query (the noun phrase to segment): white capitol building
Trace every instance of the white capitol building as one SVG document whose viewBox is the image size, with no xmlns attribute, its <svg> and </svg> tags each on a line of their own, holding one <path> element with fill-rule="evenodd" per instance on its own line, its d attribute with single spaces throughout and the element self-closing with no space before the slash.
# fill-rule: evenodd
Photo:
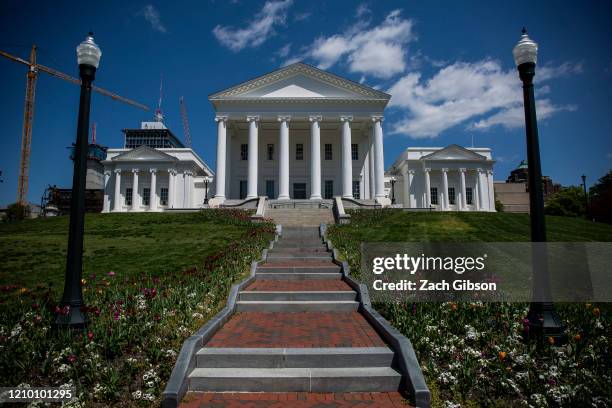
<svg viewBox="0 0 612 408">
<path fill-rule="evenodd" d="M 159 211 L 175 208 L 198 208 L 203 206 L 205 196 L 210 197 L 209 206 L 215 206 L 266 196 L 272 200 L 300 200 L 323 201 L 336 197 L 388 206 L 395 197 L 395 206 L 463 211 L 494 211 L 493 178 L 493 161 L 490 148 L 465 148 L 455 145 L 439 148 L 407 148 L 385 173 L 384 166 L 383 126 L 384 112 L 391 95 L 302 63 L 296 63 L 214 94 L 209 97 L 215 111 L 217 150 L 215 174 L 191 149 L 180 147 L 141 147 L 108 150 L 109 156 L 105 162 L 105 194 L 104 211 Z"/>
</svg>

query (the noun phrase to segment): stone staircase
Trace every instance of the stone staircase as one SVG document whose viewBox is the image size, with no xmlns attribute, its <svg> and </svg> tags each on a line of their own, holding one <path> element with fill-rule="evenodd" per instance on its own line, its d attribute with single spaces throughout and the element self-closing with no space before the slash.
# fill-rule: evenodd
<svg viewBox="0 0 612 408">
<path fill-rule="evenodd" d="M 318 227 L 321 223 L 330 224 L 334 224 L 334 217 L 331 209 L 325 208 L 268 208 L 265 212 L 264 216 L 273 220 L 275 224 L 283 225 L 283 227 L 297 227 L 301 226 L 310 227 Z"/>
<path fill-rule="evenodd" d="M 254 281 L 239 293 L 236 312 L 197 353 L 195 367 L 188 378 L 188 391 L 213 392 L 240 392 L 375 393 L 398 392 L 402 377 L 393 367 L 394 353 L 358 310 L 357 294 L 342 278 L 340 267 L 334 264 L 319 235 L 318 228 L 292 228 L 284 226 L 282 236 L 269 251 L 267 260 L 257 267 Z"/>
</svg>

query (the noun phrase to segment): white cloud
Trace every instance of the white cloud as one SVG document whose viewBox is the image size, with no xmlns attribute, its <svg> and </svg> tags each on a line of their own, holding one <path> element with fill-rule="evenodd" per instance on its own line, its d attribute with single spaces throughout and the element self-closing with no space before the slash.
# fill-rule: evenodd
<svg viewBox="0 0 612 408">
<path fill-rule="evenodd" d="M 292 0 L 282 0 L 280 1 L 267 1 L 259 12 L 254 17 L 251 23 L 245 28 L 237 28 L 218 25 L 213 29 L 213 33 L 219 42 L 233 51 L 239 51 L 246 47 L 256 47 L 265 42 L 268 38 L 274 34 L 274 25 L 284 25 L 286 21 L 288 8 L 292 5 Z"/>
<path fill-rule="evenodd" d="M 294 14 L 293 20 L 297 22 L 306 20 L 313 14 L 310 12 L 299 12 Z"/>
<path fill-rule="evenodd" d="M 164 33 L 168 32 L 167 31 L 166 27 L 162 24 L 159 12 L 153 5 L 149 4 L 139 11 L 139 15 L 142 15 L 147 22 L 149 22 L 154 30 Z"/>
<path fill-rule="evenodd" d="M 400 10 L 394 10 L 377 26 L 371 26 L 368 21 L 360 20 L 343 33 L 318 37 L 306 50 L 301 56 L 292 58 L 305 59 L 313 59 L 319 68 L 326 69 L 340 62 L 346 63 L 350 72 L 386 79 L 403 72 L 406 68 L 406 61 L 407 45 L 417 37 L 413 34 L 413 21 L 401 17 Z"/>
<path fill-rule="evenodd" d="M 496 113 L 489 117 L 472 124 L 471 127 L 477 130 L 484 130 L 496 125 L 500 125 L 508 129 L 513 129 L 523 126 L 525 122 L 524 109 L 521 104 L 508 108 L 507 108 Z M 544 99 L 536 101 L 536 107 L 537 117 L 539 120 L 543 120 L 551 116 L 555 113 L 562 111 L 575 111 L 577 108 L 573 105 L 567 105 L 559 106 L 555 105 L 548 99 Z"/>
<path fill-rule="evenodd" d="M 356 14 L 357 18 L 361 18 L 362 16 L 370 14 L 372 12 L 368 5 L 366 3 L 362 3 L 357 7 L 356 12 Z"/>
<path fill-rule="evenodd" d="M 391 132 L 417 138 L 434 138 L 447 129 L 465 123 L 468 129 L 483 130 L 499 125 L 509 128 L 520 126 L 522 122 L 522 88 L 515 69 L 503 70 L 497 61 L 487 59 L 471 63 L 456 62 L 441 69 L 428 80 L 423 80 L 420 73 L 410 72 L 395 82 L 388 91 L 392 96 L 389 107 L 402 111 L 403 118 L 391 125 Z M 561 76 L 579 72 L 578 65 L 566 64 L 558 66 L 548 66 L 540 69 L 539 81 L 544 81 Z M 556 106 L 548 99 L 537 100 L 538 115 L 539 119 L 545 119 L 557 112 L 575 110 L 575 106 Z M 549 93 L 550 88 L 546 85 L 541 88 L 543 94 Z"/>
<path fill-rule="evenodd" d="M 291 43 L 289 43 L 279 49 L 276 53 L 277 56 L 281 58 L 285 58 L 289 55 L 291 47 Z"/>
</svg>

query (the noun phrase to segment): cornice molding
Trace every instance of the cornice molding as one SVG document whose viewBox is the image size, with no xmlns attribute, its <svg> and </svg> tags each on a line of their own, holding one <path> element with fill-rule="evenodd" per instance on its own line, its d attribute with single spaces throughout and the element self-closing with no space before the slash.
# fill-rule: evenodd
<svg viewBox="0 0 612 408">
<path fill-rule="evenodd" d="M 369 98 L 378 98 L 387 101 L 392 97 L 385 93 L 324 71 L 306 64 L 299 62 L 288 66 L 248 81 L 242 83 L 228 89 L 213 94 L 209 96 L 209 100 L 217 100 L 231 98 L 248 92 L 264 86 L 290 77 L 301 73 L 334 86 L 351 91 Z M 259 100 L 268 98 L 256 98 Z"/>
</svg>

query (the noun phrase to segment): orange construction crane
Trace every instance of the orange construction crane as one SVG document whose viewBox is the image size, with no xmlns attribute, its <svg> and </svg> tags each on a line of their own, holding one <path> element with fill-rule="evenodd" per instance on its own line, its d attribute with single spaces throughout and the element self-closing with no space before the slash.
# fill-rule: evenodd
<svg viewBox="0 0 612 408">
<path fill-rule="evenodd" d="M 192 143 L 190 133 L 188 120 L 186 106 L 185 101 L 184 103 L 184 99 L 181 95 L 179 102 L 180 100 L 180 106 L 183 125 L 184 137 L 186 147 L 190 148 L 192 147 Z"/>
<path fill-rule="evenodd" d="M 21 204 L 27 204 L 27 199 L 32 132 L 33 118 L 34 114 L 36 81 L 39 71 L 44 72 L 50 75 L 67 81 L 77 85 L 81 85 L 81 80 L 70 76 L 59 71 L 37 63 L 36 58 L 36 45 L 32 45 L 29 61 L 12 55 L 0 50 L 0 55 L 15 62 L 28 66 L 23 124 L 20 167 L 18 185 L 17 202 Z M 92 86 L 92 90 L 115 100 L 126 103 L 144 110 L 149 111 L 147 106 L 126 98 L 122 97 L 99 87 Z"/>
</svg>

